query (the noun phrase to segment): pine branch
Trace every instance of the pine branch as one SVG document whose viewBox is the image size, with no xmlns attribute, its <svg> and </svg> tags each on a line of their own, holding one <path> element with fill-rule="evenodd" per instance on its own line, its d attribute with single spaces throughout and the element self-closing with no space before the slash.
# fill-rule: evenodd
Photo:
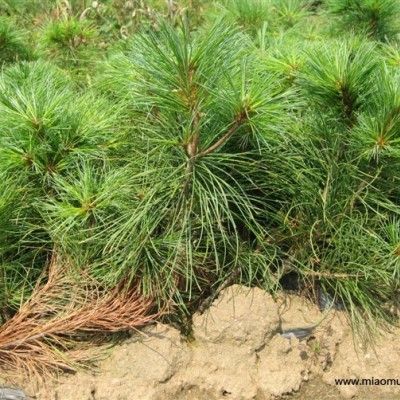
<svg viewBox="0 0 400 400">
<path fill-rule="evenodd" d="M 350 123 L 350 125 L 352 125 L 353 113 L 354 105 L 349 91 L 347 87 L 343 85 L 340 88 L 342 95 L 343 101 L 345 108 L 345 114 L 347 118 Z"/>
<path fill-rule="evenodd" d="M 226 142 L 227 142 L 232 135 L 243 125 L 247 118 L 246 116 L 240 115 L 228 132 L 215 143 L 205 150 L 197 154 L 196 158 L 201 158 L 211 153 L 220 147 Z"/>
<path fill-rule="evenodd" d="M 186 153 L 189 158 L 194 158 L 197 154 L 198 149 L 198 145 L 200 138 L 201 134 L 199 128 L 198 130 L 199 120 L 199 112 L 195 112 L 191 129 L 191 139 L 185 146 Z"/>
</svg>

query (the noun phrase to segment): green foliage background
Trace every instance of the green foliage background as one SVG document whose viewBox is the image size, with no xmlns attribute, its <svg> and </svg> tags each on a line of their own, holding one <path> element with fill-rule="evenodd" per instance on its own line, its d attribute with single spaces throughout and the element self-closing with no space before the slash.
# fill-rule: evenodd
<svg viewBox="0 0 400 400">
<path fill-rule="evenodd" d="M 1 0 L 0 5 L 0 62 L 3 66 L 0 81 L 0 314 L 3 322 L 25 301 L 55 252 L 91 274 L 107 289 L 126 279 L 136 282 L 144 293 L 154 295 L 160 305 L 174 305 L 178 317 L 193 312 L 202 299 L 228 280 L 262 287 L 273 293 L 293 279 L 300 282 L 296 288 L 324 302 L 331 299 L 347 310 L 358 332 L 366 336 L 381 324 L 396 322 L 399 297 L 400 211 L 400 101 L 399 0 L 289 0 L 85 1 Z"/>
</svg>

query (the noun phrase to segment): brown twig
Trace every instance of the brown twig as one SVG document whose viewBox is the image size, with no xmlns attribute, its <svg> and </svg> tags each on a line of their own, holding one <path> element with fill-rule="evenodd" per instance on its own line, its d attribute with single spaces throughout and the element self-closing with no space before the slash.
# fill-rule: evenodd
<svg viewBox="0 0 400 400">
<path fill-rule="evenodd" d="M 198 153 L 196 157 L 199 158 L 203 157 L 209 154 L 217 149 L 225 143 L 238 129 L 245 121 L 245 118 L 239 117 L 235 122 L 226 134 L 222 137 L 215 143 L 206 149 L 199 153 Z"/>
<path fill-rule="evenodd" d="M 198 151 L 198 145 L 200 138 L 201 132 L 200 134 L 199 125 L 199 112 L 195 112 L 194 118 L 193 119 L 193 123 L 191 127 L 191 139 L 185 146 L 186 153 L 189 158 L 190 159 L 196 156 Z"/>
<path fill-rule="evenodd" d="M 199 127 L 199 112 L 195 112 L 193 123 L 191 129 L 191 139 L 185 146 L 186 154 L 188 158 L 186 169 L 186 174 L 184 186 L 183 191 L 184 191 L 185 199 L 189 199 L 189 193 L 192 174 L 193 173 L 194 161 L 198 151 L 198 145 L 200 138 L 201 133 Z"/>
</svg>

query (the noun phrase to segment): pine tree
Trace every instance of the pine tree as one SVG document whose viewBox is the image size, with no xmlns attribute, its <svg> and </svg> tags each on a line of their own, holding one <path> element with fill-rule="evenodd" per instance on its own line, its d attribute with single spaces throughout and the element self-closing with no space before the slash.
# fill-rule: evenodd
<svg viewBox="0 0 400 400">
<path fill-rule="evenodd" d="M 357 32 L 366 34 L 370 38 L 380 41 L 385 41 L 396 37 L 400 32 L 400 27 L 398 17 L 400 10 L 400 3 L 396 0 L 328 0 L 329 11 L 333 14 L 339 15 L 342 25 L 346 29 L 353 29 Z"/>
<path fill-rule="evenodd" d="M 107 3 L 103 8 L 91 5 L 81 10 L 77 1 L 70 7 L 48 4 L 47 15 L 37 2 L 24 19 L 0 18 L 0 38 L 4 67 L 0 80 L 0 315 L 3 322 L 16 312 L 58 256 L 95 281 L 98 289 L 111 291 L 123 283 L 138 285 L 142 294 L 153 296 L 161 307 L 167 305 L 177 314 L 193 312 L 204 299 L 230 283 L 257 284 L 272 292 L 283 286 L 286 278 L 294 275 L 308 293 L 322 292 L 322 303 L 333 298 L 337 307 L 345 308 L 359 332 L 365 335 L 381 323 L 393 322 L 392 304 L 399 291 L 399 96 L 397 0 L 325 1 L 260 0 L 228 1 L 221 7 L 204 1 L 207 14 L 193 18 L 193 10 L 181 11 L 191 5 L 181 1 L 169 16 L 156 19 L 150 10 L 140 32 L 118 25 L 125 19 Z M 28 48 L 22 31 L 9 29 L 17 23 L 21 26 L 35 25 Z M 34 54 L 43 59 L 36 62 L 19 62 Z M 106 58 L 96 50 L 110 44 Z M 24 10 L 28 2 L 20 1 L 14 10 Z"/>
</svg>

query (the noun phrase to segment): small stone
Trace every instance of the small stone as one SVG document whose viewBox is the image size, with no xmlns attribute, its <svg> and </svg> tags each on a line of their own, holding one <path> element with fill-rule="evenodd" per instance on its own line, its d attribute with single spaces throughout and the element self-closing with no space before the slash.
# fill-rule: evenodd
<svg viewBox="0 0 400 400">
<path fill-rule="evenodd" d="M 0 387 L 0 400 L 28 400 L 28 399 L 24 392 L 20 389 L 16 388 L 4 387 Z"/>
<path fill-rule="evenodd" d="M 116 378 L 112 380 L 112 385 L 116 386 L 120 386 L 121 385 L 121 381 L 118 379 Z"/>
</svg>

